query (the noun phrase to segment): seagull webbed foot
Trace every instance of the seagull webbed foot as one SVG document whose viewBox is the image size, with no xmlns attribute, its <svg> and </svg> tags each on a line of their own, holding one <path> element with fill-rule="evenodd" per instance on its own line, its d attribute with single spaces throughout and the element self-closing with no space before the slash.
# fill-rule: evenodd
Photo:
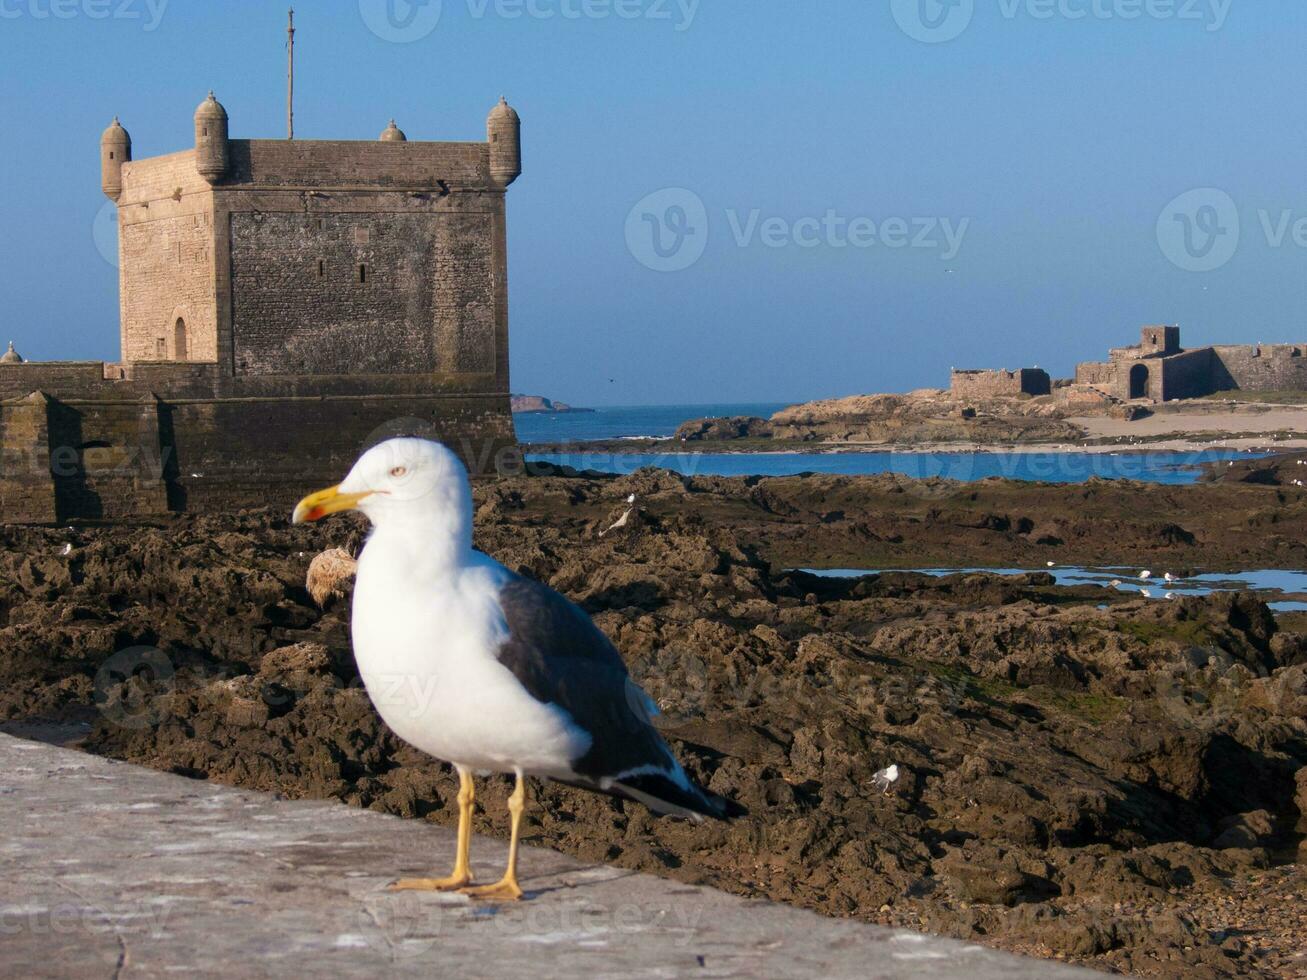
<svg viewBox="0 0 1307 980">
<path fill-rule="evenodd" d="M 474 899 L 497 901 L 518 901 L 525 895 L 515 879 L 506 877 L 495 884 L 479 886 L 458 888 L 459 892 Z"/>
<path fill-rule="evenodd" d="M 437 879 L 420 879 L 408 878 L 398 880 L 387 886 L 387 890 L 394 892 L 401 891 L 457 891 L 470 885 L 473 879 L 470 873 L 460 875 L 456 874 L 445 878 Z"/>
</svg>

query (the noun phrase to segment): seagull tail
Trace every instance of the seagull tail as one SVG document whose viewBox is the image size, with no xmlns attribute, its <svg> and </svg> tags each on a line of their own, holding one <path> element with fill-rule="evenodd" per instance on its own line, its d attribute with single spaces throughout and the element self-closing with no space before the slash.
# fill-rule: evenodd
<svg viewBox="0 0 1307 980">
<path fill-rule="evenodd" d="M 717 820 L 725 820 L 744 815 L 744 808 L 725 798 L 709 792 L 679 773 L 679 780 L 660 772 L 647 772 L 628 776 L 611 784 L 609 791 L 641 803 L 657 814 L 678 817 L 700 822 L 706 817 Z"/>
</svg>

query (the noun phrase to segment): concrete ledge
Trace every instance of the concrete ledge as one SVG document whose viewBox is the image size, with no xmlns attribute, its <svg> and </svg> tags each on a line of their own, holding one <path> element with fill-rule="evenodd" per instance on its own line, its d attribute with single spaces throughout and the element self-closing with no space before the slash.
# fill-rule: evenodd
<svg viewBox="0 0 1307 980">
<path fill-rule="evenodd" d="M 259 977 L 306 973 L 350 977 L 400 976 L 791 977 L 913 977 L 1017 978 L 1094 976 L 1098 974 L 1000 953 L 979 946 L 840 920 L 603 866 L 587 865 L 544 849 L 524 848 L 521 878 L 531 900 L 512 906 L 477 905 L 458 895 L 388 893 L 384 885 L 399 876 L 447 872 L 455 836 L 446 829 L 326 802 L 291 801 L 191 780 L 0 734 L 0 975 L 29 977 L 189 975 Z M 497 879 L 507 849 L 502 841 L 474 839 L 473 865 L 480 881 Z"/>
</svg>

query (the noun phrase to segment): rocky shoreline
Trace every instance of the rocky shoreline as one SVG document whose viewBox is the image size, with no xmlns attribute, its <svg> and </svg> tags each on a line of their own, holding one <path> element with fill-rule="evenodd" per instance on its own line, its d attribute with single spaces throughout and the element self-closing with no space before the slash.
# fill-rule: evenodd
<svg viewBox="0 0 1307 980">
<path fill-rule="evenodd" d="M 1209 482 L 1185 488 L 1103 481 L 1072 487 L 878 477 L 684 478 L 651 469 L 611 479 L 554 475 L 512 478 L 477 487 L 477 545 L 578 600 L 620 646 L 634 674 L 664 710 L 661 724 L 694 774 L 750 811 L 734 823 L 697 827 L 652 819 L 642 808 L 552 785 L 537 787 L 528 837 L 576 855 L 846 916 L 919 928 L 1140 976 L 1300 976 L 1307 920 L 1301 847 L 1307 796 L 1307 614 L 1273 615 L 1257 597 L 1233 594 L 1153 603 L 1097 586 L 1057 587 L 1048 574 L 930 576 L 901 571 L 841 581 L 786 570 L 797 567 L 889 568 L 979 565 L 1040 569 L 1049 562 L 1183 569 L 1307 568 L 1307 490 L 1297 486 L 1294 458 L 1214 469 Z M 278 512 L 185 516 L 166 528 L 0 528 L 0 718 L 10 727 L 83 725 L 85 749 L 193 776 L 452 823 L 456 785 L 446 768 L 403 746 L 380 724 L 357 680 L 348 643 L 348 596 L 318 610 L 303 587 L 310 558 L 329 547 L 358 548 L 365 530 L 358 520 L 292 529 Z M 504 835 L 506 784 L 486 781 L 477 826 Z M 893 764 L 901 778 L 878 784 L 875 774 Z"/>
<path fill-rule="evenodd" d="M 1196 451 L 1213 448 L 1257 450 L 1307 447 L 1307 408 L 1301 401 L 1279 404 L 1258 400 L 1201 399 L 1161 403 L 1116 403 L 1090 407 L 1060 403 L 1052 396 L 961 399 L 944 390 L 926 389 L 905 394 L 859 396 L 790 406 L 767 418 L 752 416 L 709 417 L 687 420 L 669 438 L 625 438 L 531 445 L 530 450 L 541 453 L 737 453 L 782 452 L 824 453 L 847 452 L 1053 452 L 1114 451 L 1131 448 L 1165 451 Z"/>
</svg>

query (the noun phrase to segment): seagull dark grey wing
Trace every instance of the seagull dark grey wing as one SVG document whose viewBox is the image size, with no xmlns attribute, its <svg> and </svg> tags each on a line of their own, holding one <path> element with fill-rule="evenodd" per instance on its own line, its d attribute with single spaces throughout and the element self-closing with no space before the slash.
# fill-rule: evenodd
<svg viewBox="0 0 1307 980">
<path fill-rule="evenodd" d="M 702 815 L 720 818 L 726 815 L 726 803 L 690 780 L 650 721 L 652 706 L 647 696 L 631 678 L 616 648 L 583 610 L 545 585 L 514 575 L 501 588 L 498 598 L 510 634 L 497 656 L 535 699 L 562 708 L 592 739 L 587 753 L 571 762 L 578 786 L 638 800 L 656 811 L 695 818 Z"/>
</svg>

